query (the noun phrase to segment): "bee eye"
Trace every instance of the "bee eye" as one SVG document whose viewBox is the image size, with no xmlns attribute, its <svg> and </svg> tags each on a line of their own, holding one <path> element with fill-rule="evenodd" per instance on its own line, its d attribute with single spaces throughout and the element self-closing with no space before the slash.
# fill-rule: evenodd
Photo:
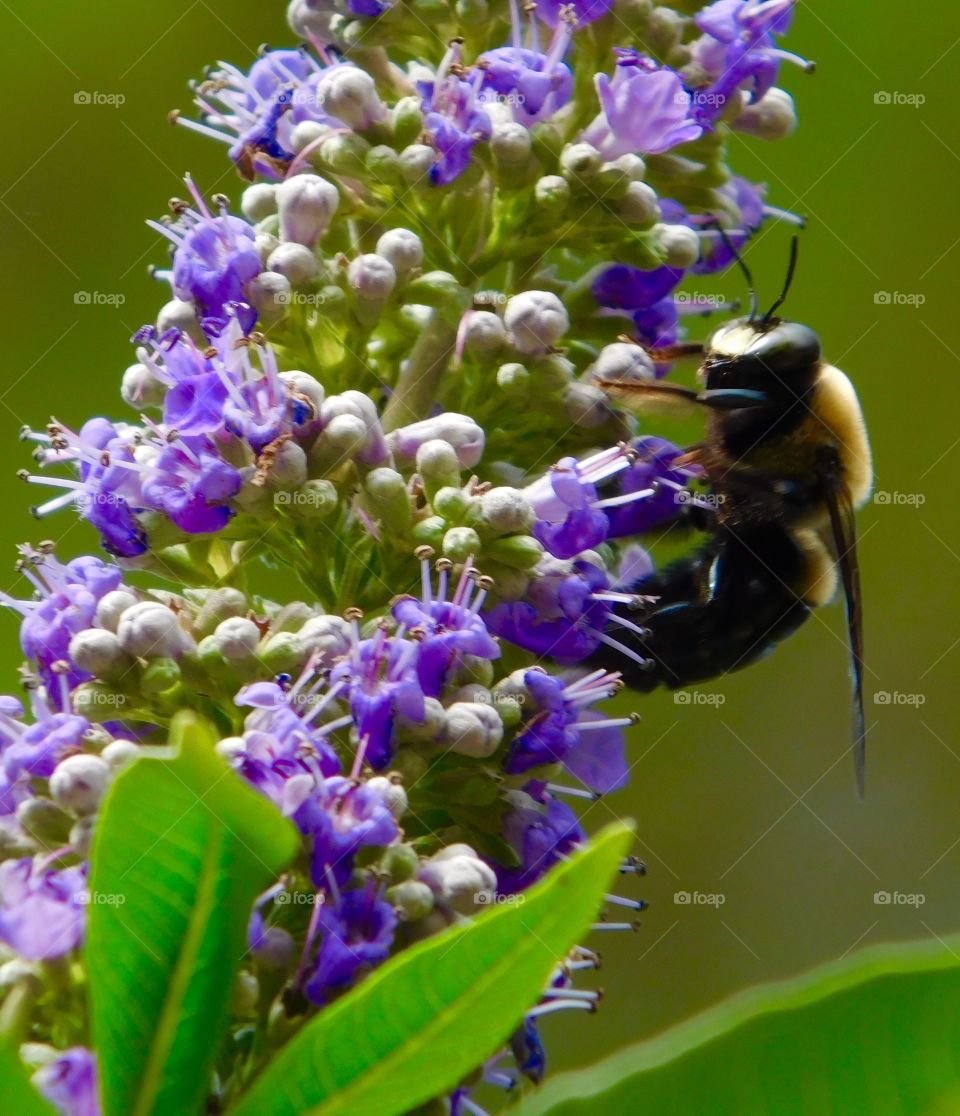
<svg viewBox="0 0 960 1116">
<path fill-rule="evenodd" d="M 818 336 L 806 326 L 792 322 L 780 322 L 764 333 L 749 347 L 747 355 L 756 359 L 770 371 L 779 376 L 786 376 L 811 370 L 821 359 L 821 348 Z"/>
</svg>

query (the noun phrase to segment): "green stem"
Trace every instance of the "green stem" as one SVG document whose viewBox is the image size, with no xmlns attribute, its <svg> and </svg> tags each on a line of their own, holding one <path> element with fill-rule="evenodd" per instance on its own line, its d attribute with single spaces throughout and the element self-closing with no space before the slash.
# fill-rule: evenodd
<svg viewBox="0 0 960 1116">
<path fill-rule="evenodd" d="M 438 387 L 453 352 L 457 330 L 435 310 L 415 343 L 405 368 L 400 374 L 394 391 L 383 413 L 383 428 L 389 431 L 426 417 L 438 392 Z"/>
</svg>

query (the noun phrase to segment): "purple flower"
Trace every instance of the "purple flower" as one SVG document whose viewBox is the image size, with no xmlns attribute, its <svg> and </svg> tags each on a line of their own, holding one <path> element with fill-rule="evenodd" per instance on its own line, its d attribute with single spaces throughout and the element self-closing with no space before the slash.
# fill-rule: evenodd
<svg viewBox="0 0 960 1116">
<path fill-rule="evenodd" d="M 21 646 L 26 657 L 35 663 L 51 704 L 60 709 L 68 709 L 68 691 L 91 676 L 70 661 L 68 646 L 74 635 L 93 626 L 96 607 L 101 597 L 119 586 L 122 576 L 120 569 L 91 556 L 75 559 L 66 564 L 59 563 L 52 554 L 36 552 L 25 548 L 21 571 L 35 589 L 34 599 L 22 601 L 0 592 L 0 602 L 23 616 L 20 632 Z M 46 711 L 38 702 L 39 716 Z"/>
<path fill-rule="evenodd" d="M 80 868 L 69 868 L 59 871 L 44 867 L 28 857 L 18 860 L 8 860 L 0 865 L 0 940 L 24 958 L 35 961 L 55 959 L 80 945 L 85 925 L 86 884 L 84 870 Z"/>
<path fill-rule="evenodd" d="M 580 560 L 572 562 L 544 559 L 538 564 L 529 588 L 527 601 L 499 602 L 484 615 L 487 627 L 494 634 L 540 656 L 548 656 L 563 664 L 575 664 L 595 651 L 603 639 L 603 633 L 611 610 L 603 597 L 609 585 L 603 571 L 590 562 Z"/>
<path fill-rule="evenodd" d="M 275 179 L 283 177 L 294 157 L 291 134 L 297 123 L 311 121 L 342 129 L 344 124 L 323 109 L 324 98 L 318 94 L 317 85 L 326 69 L 305 50 L 274 50 L 263 53 L 246 73 L 226 63 L 212 72 L 208 80 L 195 86 L 195 102 L 203 112 L 204 122 L 178 116 L 177 123 L 228 145 L 230 157 L 244 177 L 252 179 L 259 173 Z M 379 0 L 360 0 L 361 7 L 375 7 Z"/>
<path fill-rule="evenodd" d="M 707 126 L 720 116 L 728 101 L 741 88 L 748 89 L 751 104 L 757 102 L 775 83 L 781 61 L 790 61 L 809 71 L 812 67 L 807 61 L 777 47 L 774 36 L 789 30 L 795 0 L 717 0 L 695 16 L 696 25 L 704 34 L 690 45 L 693 59 L 711 80 L 711 84 L 695 93 L 695 116 Z"/>
<path fill-rule="evenodd" d="M 626 784 L 627 772 L 621 728 L 631 723 L 630 718 L 607 719 L 588 708 L 593 703 L 613 696 L 617 689 L 619 676 L 597 671 L 571 684 L 538 670 L 530 670 L 524 675 L 525 684 L 534 702 L 535 711 L 514 738 L 504 764 L 504 769 L 510 774 L 521 774 L 544 764 L 561 764 L 590 789 L 598 793 L 607 793 Z"/>
<path fill-rule="evenodd" d="M 60 760 L 66 756 L 82 750 L 84 737 L 91 727 L 84 717 L 68 713 L 49 713 L 28 728 L 5 714 L 0 714 L 0 736 L 4 776 L 11 781 L 24 781 L 34 777 L 48 778 Z"/>
<path fill-rule="evenodd" d="M 188 175 L 186 182 L 196 204 L 196 209 L 185 206 L 179 211 L 177 223 L 171 226 L 151 221 L 149 225 L 171 241 L 175 247 L 172 275 L 173 292 L 179 298 L 195 302 L 200 316 L 208 315 L 218 317 L 225 315 L 225 303 L 243 301 L 245 285 L 262 271 L 262 264 L 255 246 L 255 230 L 248 222 L 223 210 L 214 216 Z"/>
<path fill-rule="evenodd" d="M 31 1081 L 38 1090 L 57 1110 L 61 1116 L 101 1116 L 97 1084 L 97 1067 L 95 1054 L 83 1047 L 73 1047 L 62 1052 L 58 1058 L 37 1070 L 32 1076 Z"/>
<path fill-rule="evenodd" d="M 538 0 L 535 15 L 549 26 L 554 27 L 571 17 L 566 13 L 571 12 L 577 28 L 594 22 L 606 15 L 613 5 L 613 0 L 571 0 Z"/>
<path fill-rule="evenodd" d="M 605 159 L 614 159 L 627 153 L 658 154 L 698 138 L 703 128 L 692 119 L 692 99 L 677 73 L 666 68 L 657 69 L 655 63 L 631 50 L 617 49 L 617 65 L 612 79 L 601 73 L 594 79 L 603 112 L 583 132 L 582 139 L 597 148 Z"/>
<path fill-rule="evenodd" d="M 372 883 L 362 889 L 344 893 L 336 905 L 325 904 L 319 915 L 318 923 L 322 938 L 311 973 L 304 986 L 307 997 L 314 1003 L 323 1004 L 337 991 L 351 984 L 365 971 L 382 963 L 389 954 L 398 920 L 391 905 L 378 897 Z"/>
<path fill-rule="evenodd" d="M 483 82 L 477 101 L 485 102 L 492 92 L 511 106 L 516 120 L 528 126 L 550 117 L 569 101 L 573 88 L 573 77 L 570 69 L 562 60 L 570 44 L 572 32 L 570 21 L 563 20 L 556 23 L 553 37 L 546 53 L 522 44 L 518 17 L 514 22 L 513 44 L 482 53 L 475 64 L 483 71 Z"/>
<path fill-rule="evenodd" d="M 425 130 L 438 155 L 429 172 L 430 182 L 435 185 L 449 185 L 466 170 L 474 143 L 490 139 L 492 128 L 490 118 L 484 110 L 475 106 L 484 78 L 484 71 L 477 69 L 467 81 L 450 72 L 462 68 L 461 44 L 455 40 L 448 49 L 433 81 L 417 82 L 417 89 L 422 99 Z"/>
<path fill-rule="evenodd" d="M 241 474 L 221 458 L 206 438 L 180 438 L 165 447 L 152 463 L 142 485 L 143 499 L 146 504 L 164 512 L 180 529 L 190 535 L 220 531 L 235 514 L 228 501 L 240 490 L 242 482 Z"/>
<path fill-rule="evenodd" d="M 517 854 L 521 863 L 519 868 L 504 868 L 497 865 L 498 885 L 500 892 L 516 893 L 530 886 L 550 868 L 584 842 L 585 835 L 575 814 L 569 807 L 533 785 L 530 789 L 537 789 L 537 797 L 524 795 L 525 804 L 516 806 L 506 815 L 504 822 L 504 836 Z"/>
<path fill-rule="evenodd" d="M 415 630 L 419 647 L 416 666 L 418 680 L 424 696 L 439 697 L 451 678 L 464 654 L 493 661 L 500 657 L 500 648 L 489 632 L 479 612 L 487 593 L 487 587 L 482 584 L 474 597 L 473 571 L 465 566 L 451 600 L 446 600 L 447 580 L 446 568 L 442 570 L 436 597 L 430 585 L 429 559 L 422 560 L 422 599 L 403 597 L 394 602 L 391 611 L 405 633 Z"/>
<path fill-rule="evenodd" d="M 360 640 L 355 627 L 353 645 L 349 657 L 333 669 L 330 680 L 334 684 L 342 680 L 349 682 L 349 705 L 361 744 L 363 758 L 377 771 L 387 767 L 394 753 L 393 727 L 396 716 L 401 715 L 414 722 L 422 722 L 425 716 L 425 697 L 417 672 L 418 644 L 407 639 L 388 636 L 382 627 L 373 638 Z"/>
<path fill-rule="evenodd" d="M 340 772 L 339 757 L 327 738 L 330 733 L 350 723 L 351 718 L 344 717 L 317 725 L 313 723 L 336 698 L 344 686 L 334 687 L 323 694 L 318 693 L 318 686 L 308 686 L 310 669 L 291 687 L 285 688 L 277 682 L 258 682 L 242 688 L 235 697 L 236 705 L 253 708 L 244 721 L 244 749 L 231 754 L 231 763 L 253 785 L 288 813 L 293 812 L 315 783 Z M 294 776 L 309 776 L 306 790 L 288 787 Z"/>
<path fill-rule="evenodd" d="M 690 469 L 672 469 L 672 464 L 683 452 L 680 448 L 656 436 L 645 436 L 636 440 L 632 447 L 636 456 L 629 467 L 617 476 L 617 494 L 604 509 L 609 525 L 608 538 L 631 537 L 649 530 L 676 516 L 679 506 L 690 493 L 687 485 L 692 474 Z"/>
<path fill-rule="evenodd" d="M 292 818 L 301 830 L 312 837 L 311 873 L 315 884 L 321 888 L 329 886 L 331 879 L 339 886 L 345 885 L 352 874 L 354 857 L 362 846 L 387 846 L 396 838 L 398 832 L 395 820 L 379 791 L 344 776 L 334 776 L 323 781 L 299 807 Z"/>
<path fill-rule="evenodd" d="M 676 340 L 678 316 L 672 293 L 684 278 L 684 270 L 663 266 L 646 272 L 632 266 L 616 264 L 604 269 L 595 279 L 592 285 L 592 293 L 602 307 L 630 312 L 633 319 L 637 338 L 652 347 L 667 345 Z"/>
</svg>

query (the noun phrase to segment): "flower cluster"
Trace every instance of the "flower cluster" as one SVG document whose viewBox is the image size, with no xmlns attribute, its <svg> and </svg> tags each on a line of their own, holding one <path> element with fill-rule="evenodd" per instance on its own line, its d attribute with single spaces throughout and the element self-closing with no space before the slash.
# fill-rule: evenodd
<svg viewBox="0 0 960 1116">
<path fill-rule="evenodd" d="M 718 0 L 696 13 L 626 0 L 424 2 L 291 0 L 289 22 L 306 47 L 263 51 L 247 70 L 221 62 L 193 87 L 197 113 L 172 119 L 223 145 L 246 184 L 237 206 L 222 194 L 208 200 L 193 182 L 154 228 L 170 245 L 170 264 L 152 273 L 171 290 L 155 321 L 138 330 L 120 392 L 132 414 L 24 430 L 38 467 L 23 479 L 56 492 L 33 510 L 39 518 L 71 507 L 97 531 L 107 556 L 56 560 L 48 543 L 21 551 L 24 594 L 1 599 L 19 617 L 26 697 L 0 696 L 0 985 L 48 979 L 50 962 L 74 956 L 85 931 L 87 857 L 100 803 L 117 770 L 164 743 L 172 714 L 187 707 L 230 729 L 216 748 L 230 766 L 295 824 L 302 838 L 299 858 L 251 910 L 238 1032 L 280 1004 L 287 1019 L 302 1022 L 399 950 L 529 886 L 586 838 L 575 807 L 626 784 L 626 717 L 605 707 L 621 687 L 619 674 L 584 665 L 599 647 L 644 662 L 620 637 L 643 630 L 629 616 L 633 586 L 655 561 L 636 539 L 705 506 L 681 448 L 635 426 L 597 385 L 604 380 L 650 381 L 667 374 L 688 312 L 706 309 L 679 292 L 685 277 L 728 268 L 738 248 L 768 220 L 797 221 L 726 164 L 730 131 L 770 141 L 793 131 L 793 101 L 776 83 L 782 62 L 810 66 L 781 48 L 794 0 Z M 572 988 L 573 975 L 597 964 L 583 948 L 564 961 L 508 1046 L 444 1102 L 452 1114 L 481 1112 L 471 1093 L 480 1080 L 506 1087 L 545 1072 L 536 1020 L 559 1009 L 593 1010 L 597 994 Z M 96 1064 L 89 1050 L 40 1019 L 32 1043 L 36 1085 L 65 1116 L 96 1113 Z M 640 901 L 608 897 L 636 912 Z"/>
</svg>

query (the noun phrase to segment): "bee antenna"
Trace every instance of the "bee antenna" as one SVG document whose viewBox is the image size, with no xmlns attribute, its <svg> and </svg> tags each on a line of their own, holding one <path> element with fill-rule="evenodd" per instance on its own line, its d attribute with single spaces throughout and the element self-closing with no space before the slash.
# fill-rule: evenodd
<svg viewBox="0 0 960 1116">
<path fill-rule="evenodd" d="M 774 314 L 784 302 L 791 286 L 795 272 L 798 255 L 799 237 L 795 234 L 791 239 L 790 256 L 785 281 L 781 294 L 764 316 L 761 324 L 767 326 L 772 319 Z"/>
<path fill-rule="evenodd" d="M 759 305 L 751 273 L 746 263 L 733 242 L 717 218 L 713 218 L 708 224 L 716 229 L 723 243 L 730 253 L 743 274 L 746 281 L 750 300 L 750 312 L 748 320 L 752 322 L 757 316 Z"/>
</svg>

